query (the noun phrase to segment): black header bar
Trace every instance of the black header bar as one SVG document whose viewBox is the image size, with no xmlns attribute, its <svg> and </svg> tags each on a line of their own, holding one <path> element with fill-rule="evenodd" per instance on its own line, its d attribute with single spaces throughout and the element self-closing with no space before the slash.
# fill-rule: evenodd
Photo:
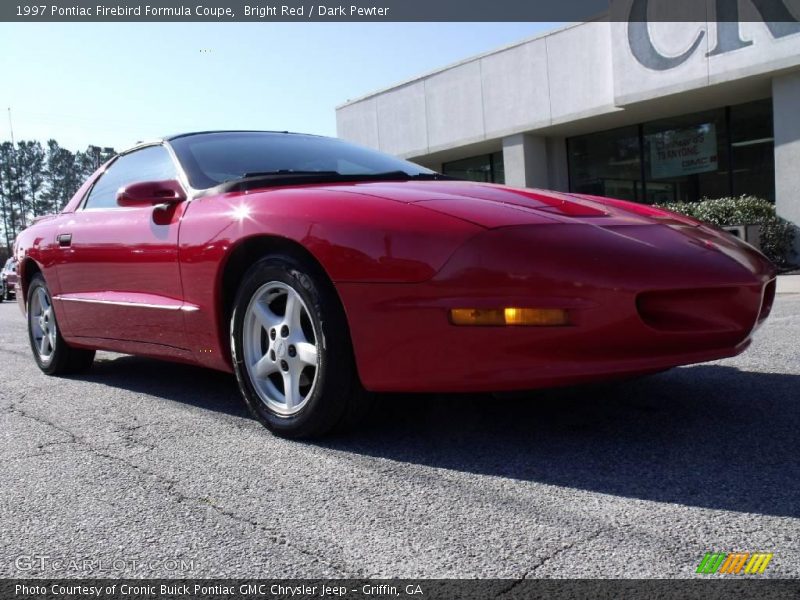
<svg viewBox="0 0 800 600">
<path fill-rule="evenodd" d="M 596 19 L 623 21 L 705 22 L 768 21 L 777 23 L 796 24 L 800 21 L 800 0 L 648 0 L 301 0 L 154 0 L 150 3 L 133 0 L 3 0 L 0 4 L 0 21 L 35 22 L 296 22 L 305 21 L 358 22 L 581 22 Z"/>
<path fill-rule="evenodd" d="M 700 576 L 696 579 L 672 580 L 462 580 L 402 579 L 376 580 L 341 579 L 325 580 L 209 579 L 174 580 L 157 579 L 14 579 L 0 580 L 0 596 L 5 600 L 310 600 L 414 600 L 467 600 L 506 599 L 591 600 L 602 599 L 649 600 L 656 599 L 705 600 L 737 598 L 758 598 L 764 600 L 796 598 L 800 595 L 800 580 L 759 579 L 755 576 L 732 576 L 728 579 L 704 579 Z"/>
</svg>

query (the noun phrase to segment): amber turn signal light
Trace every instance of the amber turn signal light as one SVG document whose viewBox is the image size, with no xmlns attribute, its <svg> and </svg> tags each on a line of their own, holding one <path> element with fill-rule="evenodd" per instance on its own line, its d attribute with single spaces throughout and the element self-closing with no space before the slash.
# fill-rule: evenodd
<svg viewBox="0 0 800 600">
<path fill-rule="evenodd" d="M 497 309 L 477 309 L 463 308 L 451 309 L 450 314 L 451 321 L 454 325 L 475 326 L 563 326 L 569 324 L 567 311 L 560 309 L 518 308 L 508 307 Z"/>
</svg>

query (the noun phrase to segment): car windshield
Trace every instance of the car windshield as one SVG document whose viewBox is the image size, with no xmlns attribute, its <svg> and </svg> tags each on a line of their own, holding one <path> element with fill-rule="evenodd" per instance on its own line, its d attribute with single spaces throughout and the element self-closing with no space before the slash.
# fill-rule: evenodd
<svg viewBox="0 0 800 600">
<path fill-rule="evenodd" d="M 330 177 L 345 176 L 350 180 L 358 176 L 372 177 L 384 174 L 398 176 L 419 177 L 432 176 L 434 172 L 407 161 L 337 139 L 301 134 L 261 132 L 217 132 L 219 133 L 195 134 L 174 138 L 170 142 L 189 179 L 190 184 L 196 189 L 206 189 L 222 183 L 253 177 L 266 176 L 289 177 L 325 175 Z"/>
</svg>

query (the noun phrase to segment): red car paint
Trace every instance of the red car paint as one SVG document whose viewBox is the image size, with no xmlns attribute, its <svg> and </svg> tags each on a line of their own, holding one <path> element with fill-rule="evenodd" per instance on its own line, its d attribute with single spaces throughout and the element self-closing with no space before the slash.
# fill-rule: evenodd
<svg viewBox="0 0 800 600">
<path fill-rule="evenodd" d="M 762 254 L 726 233 L 650 207 L 601 198 L 456 181 L 410 181 L 298 185 L 192 197 L 160 207 L 144 206 L 87 211 L 78 208 L 93 179 L 88 180 L 59 216 L 42 220 L 20 234 L 15 248 L 22 291 L 17 297 L 24 311 L 26 286 L 34 269 L 42 271 L 52 294 L 61 333 L 70 345 L 184 361 L 230 372 L 229 315 L 225 313 L 223 282 L 229 258 L 245 243 L 268 235 L 301 246 L 315 258 L 335 285 L 348 319 L 360 377 L 366 389 L 378 391 L 500 391 L 566 384 L 637 374 L 740 354 L 749 344 L 753 332 L 768 314 L 774 292 L 775 269 Z M 509 306 L 568 309 L 569 327 L 456 327 L 448 321 L 450 308 L 495 308 Z M 71 234 L 71 246 L 60 246 L 61 234 Z"/>
</svg>

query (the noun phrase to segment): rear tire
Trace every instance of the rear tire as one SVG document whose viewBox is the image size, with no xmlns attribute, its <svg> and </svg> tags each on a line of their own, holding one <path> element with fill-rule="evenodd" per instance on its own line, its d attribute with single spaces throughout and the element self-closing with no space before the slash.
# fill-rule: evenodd
<svg viewBox="0 0 800 600">
<path fill-rule="evenodd" d="M 333 287 L 316 266 L 286 255 L 276 255 L 259 260 L 245 275 L 236 296 L 230 327 L 232 358 L 240 390 L 249 409 L 260 422 L 277 435 L 289 438 L 311 438 L 357 424 L 369 409 L 371 397 L 363 389 L 358 378 L 345 314 Z"/>
<path fill-rule="evenodd" d="M 94 359 L 95 351 L 76 348 L 69 346 L 61 336 L 50 294 L 44 279 L 41 274 L 36 274 L 32 279 L 28 289 L 27 302 L 27 314 L 29 338 L 35 361 L 41 370 L 48 375 L 64 375 L 84 371 L 90 367 Z"/>
</svg>

